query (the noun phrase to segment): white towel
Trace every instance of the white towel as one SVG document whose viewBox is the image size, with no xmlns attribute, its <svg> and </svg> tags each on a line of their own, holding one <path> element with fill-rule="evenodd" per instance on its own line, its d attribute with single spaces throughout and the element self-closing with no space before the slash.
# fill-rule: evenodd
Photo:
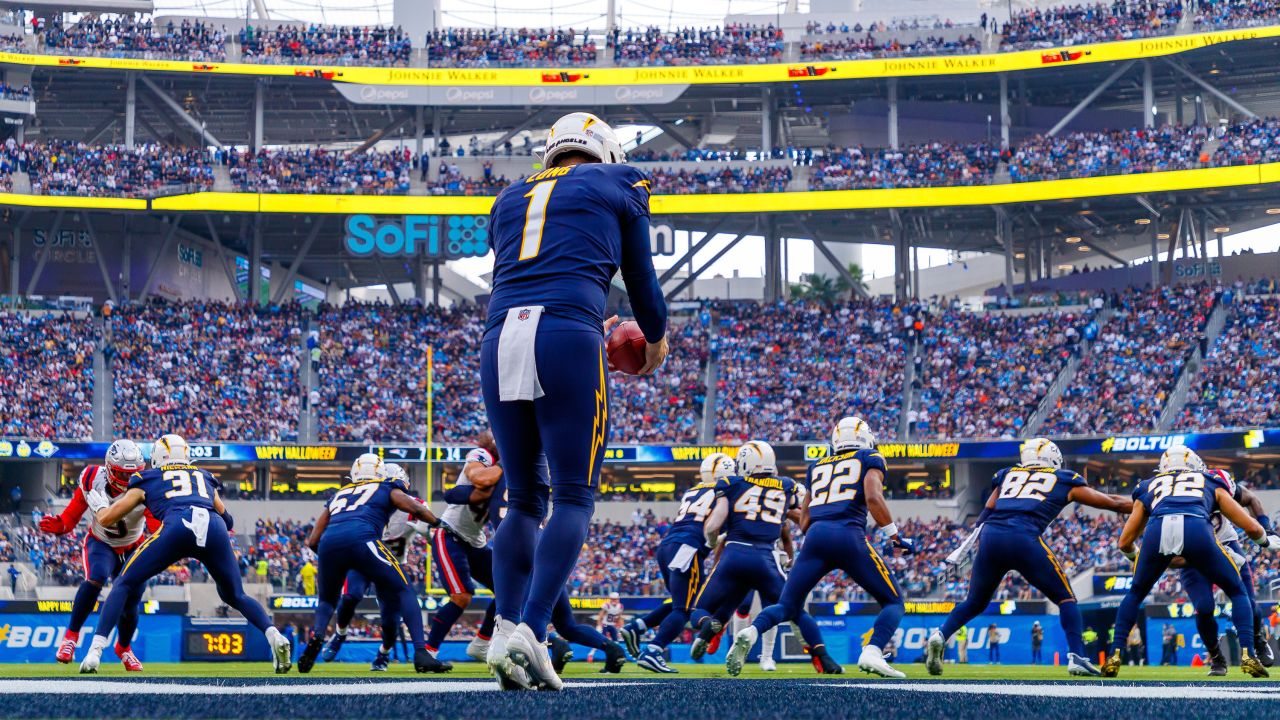
<svg viewBox="0 0 1280 720">
<path fill-rule="evenodd" d="M 197 546 L 202 548 L 206 546 L 209 523 L 209 513 L 207 509 L 199 507 L 193 507 L 191 521 L 183 519 L 183 524 L 190 529 L 195 537 Z"/>
<path fill-rule="evenodd" d="M 680 572 L 685 572 L 689 570 L 693 560 L 698 553 L 698 548 L 683 543 L 668 565 L 668 569 Z"/>
<path fill-rule="evenodd" d="M 1170 515 L 1164 517 L 1161 524 L 1159 554 L 1164 555 L 1180 555 L 1183 551 L 1185 544 L 1184 515 Z"/>
<path fill-rule="evenodd" d="M 546 395 L 538 379 L 535 347 L 537 328 L 544 308 L 540 306 L 510 308 L 499 336 L 498 355 L 498 368 L 500 401 L 504 402 L 536 399 Z"/>
</svg>

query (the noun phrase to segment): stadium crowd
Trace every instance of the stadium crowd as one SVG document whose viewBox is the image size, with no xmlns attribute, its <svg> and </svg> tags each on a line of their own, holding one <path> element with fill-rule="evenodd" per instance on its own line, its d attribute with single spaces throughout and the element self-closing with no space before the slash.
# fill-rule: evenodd
<svg viewBox="0 0 1280 720">
<path fill-rule="evenodd" d="M 53 15 L 47 19 L 33 18 L 33 27 L 41 46 L 53 50 L 121 57 L 142 57 L 148 59 L 170 59 L 204 61 L 224 61 L 226 57 L 226 29 L 205 21 L 184 19 L 177 25 L 171 20 L 161 27 L 148 16 L 103 15 L 84 15 L 72 23 L 65 15 Z"/>
<path fill-rule="evenodd" d="M 273 192 L 347 194 L 404 194 L 410 189 L 412 169 L 414 165 L 412 154 L 407 151 L 344 153 L 321 149 L 240 151 L 233 148 L 217 151 L 214 159 L 227 166 L 232 181 L 241 192 Z"/>
<path fill-rule="evenodd" d="M 986 184 L 990 182 L 1000 161 L 1000 151 L 997 146 L 981 143 L 951 143 L 934 142 L 907 146 L 896 150 L 855 147 L 840 149 L 829 148 L 814 158 L 809 177 L 809 190 L 837 190 Z"/>
<path fill-rule="evenodd" d="M 1198 126 L 1182 127 L 1167 125 L 1157 129 L 1132 128 L 1124 130 L 1072 132 L 1055 136 L 1036 136 L 1018 143 L 1008 156 L 1008 168 L 1013 182 L 1023 182 L 1104 175 L 1191 169 L 1202 165 L 1201 149 L 1208 137 L 1208 129 Z M 1236 164 L 1220 162 L 1216 154 L 1211 164 Z M 1234 127 L 1231 136 L 1235 138 Z"/>
<path fill-rule="evenodd" d="M 539 29 L 437 28 L 427 33 L 425 46 L 428 66 L 435 67 L 479 68 L 488 67 L 535 67 L 548 66 L 565 67 L 592 66 L 597 63 L 597 43 L 584 31 L 553 29 Z"/>
<path fill-rule="evenodd" d="M 982 42 L 972 35 L 956 39 L 932 36 L 910 40 L 877 38 L 869 31 L 864 37 L 846 37 L 831 39 L 817 39 L 801 43 L 799 50 L 801 60 L 854 60 L 883 57 L 898 57 L 943 55 L 972 54 L 982 52 Z"/>
<path fill-rule="evenodd" d="M 24 171 L 29 177 L 33 194 L 91 196 L 142 196 L 170 187 L 208 190 L 214 184 L 213 171 L 208 155 L 201 150 L 139 144 L 131 150 L 123 146 L 92 146 L 78 142 L 59 140 L 19 143 L 10 136 L 0 150 L 0 172 L 11 186 L 11 174 Z"/>
<path fill-rule="evenodd" d="M 722 27 L 699 28 L 684 28 L 668 31 L 655 27 L 623 30 L 616 28 L 606 45 L 613 51 L 614 63 L 620 66 L 693 65 L 744 63 L 767 63 L 783 61 L 785 45 L 783 30 L 770 25 L 764 26 L 730 23 Z"/>
<path fill-rule="evenodd" d="M 1273 426 L 1280 417 L 1280 329 L 1275 326 L 1275 319 L 1280 317 L 1280 301 L 1274 296 L 1228 301 L 1228 295 L 1224 295 L 1224 304 L 1228 304 L 1229 319 L 1222 332 L 1218 335 L 1188 393 L 1187 405 L 1176 423 L 1176 428 L 1205 430 Z"/>
<path fill-rule="evenodd" d="M 1183 3 L 1179 0 L 1114 0 L 1109 3 L 1067 5 L 1044 9 L 1034 7 L 1020 11 L 1004 24 L 1001 42 L 1001 50 L 1019 50 L 1035 48 L 1049 48 L 1141 38 L 1173 33 L 1177 28 L 1183 14 Z"/>
<path fill-rule="evenodd" d="M 1237 123 L 1225 128 L 1221 134 L 1221 141 L 1211 160 L 1214 166 L 1247 165 L 1280 161 L 1280 119 L 1272 118 L 1264 118 Z"/>
<path fill-rule="evenodd" d="M 413 51 L 410 39 L 401 29 L 378 26 L 348 27 L 311 24 L 305 26 L 279 25 L 273 28 L 248 26 L 238 33 L 242 61 L 254 63 L 322 63 L 391 66 L 408 66 Z"/>
<path fill-rule="evenodd" d="M 1204 326 L 1222 290 L 1207 285 L 1168 287 L 1119 295 L 1112 298 L 1113 314 L 1100 328 L 1072 381 L 1048 416 L 1040 432 L 1049 436 L 1130 432 L 1153 428 L 1185 362 L 1201 339 Z"/>
<path fill-rule="evenodd" d="M 114 375 L 114 432 L 116 437 L 153 438 L 173 432 L 192 440 L 296 441 L 299 414 L 302 311 L 296 304 L 263 307 L 211 301 L 129 303 L 114 310 L 105 324 L 104 351 Z"/>
<path fill-rule="evenodd" d="M 88 441 L 93 430 L 94 355 L 101 340 L 99 325 L 94 318 L 68 313 L 31 313 L 0 310 L 0 333 L 5 339 L 0 345 L 0 437 L 54 438 Z"/>
</svg>

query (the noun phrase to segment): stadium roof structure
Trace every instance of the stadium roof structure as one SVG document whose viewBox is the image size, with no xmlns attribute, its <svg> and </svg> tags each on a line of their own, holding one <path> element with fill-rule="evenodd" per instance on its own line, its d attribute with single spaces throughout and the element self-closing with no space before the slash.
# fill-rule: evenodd
<svg viewBox="0 0 1280 720">
<path fill-rule="evenodd" d="M 824 129 L 813 117 L 863 107 L 885 110 L 883 133 L 897 147 L 899 103 L 913 102 L 939 119 L 958 108 L 990 112 L 996 119 L 988 131 L 1011 143 L 1026 129 L 1015 118 L 1040 106 L 1060 113 L 1049 134 L 1071 129 L 1095 112 L 1111 112 L 1149 124 L 1155 120 L 1144 108 L 1173 106 L 1180 122 L 1186 105 L 1200 123 L 1209 121 L 1203 105 L 1213 104 L 1223 118 L 1280 114 L 1279 25 L 1040 51 L 827 63 L 660 68 L 484 69 L 305 67 L 0 53 L 0 62 L 17 75 L 30 71 L 37 115 L 25 133 L 100 142 L 108 138 L 192 145 L 315 145 L 395 140 L 421 151 L 425 137 L 497 134 L 504 140 L 524 130 L 548 125 L 562 110 L 591 108 L 614 124 L 643 123 L 661 127 L 674 147 L 698 145 L 688 130 L 715 117 L 734 124 L 738 145 L 770 148 L 791 137 L 813 138 Z M 911 246 L 1005 253 L 1008 286 L 1018 268 L 1028 278 L 1054 272 L 1055 258 L 1080 259 L 1079 248 L 1122 264 L 1121 250 L 1191 241 L 1205 245 L 1213 227 L 1263 225 L 1280 204 L 1280 164 L 973 186 L 836 191 L 654 196 L 654 216 L 680 229 L 765 236 L 766 297 L 783 294 L 780 237 L 809 237 L 838 270 L 831 243 L 885 243 L 898 248 L 898 268 L 908 268 Z M 349 286 L 407 279 L 426 288 L 426 263 L 352 256 L 343 249 L 343 218 L 354 214 L 472 216 L 487 214 L 492 197 L 309 195 L 203 192 L 146 198 L 0 195 L 19 225 L 52 227 L 59 212 L 94 211 L 96 232 L 111 234 L 154 225 L 155 237 L 180 236 L 214 249 L 289 266 L 294 274 Z M 910 294 L 909 277 L 899 272 L 898 293 Z M 10 270 L 11 288 L 34 286 Z"/>
</svg>

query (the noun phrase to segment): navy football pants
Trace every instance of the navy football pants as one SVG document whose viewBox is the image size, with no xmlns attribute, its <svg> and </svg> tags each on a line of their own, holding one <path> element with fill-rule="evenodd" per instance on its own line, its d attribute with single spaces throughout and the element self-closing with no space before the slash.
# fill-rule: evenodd
<svg viewBox="0 0 1280 720">
<path fill-rule="evenodd" d="M 535 400 L 501 402 L 498 369 L 499 329 L 488 332 L 481 347 L 481 378 L 487 414 L 502 461 L 508 497 L 508 511 L 494 538 L 494 575 L 497 612 L 503 619 L 526 623 L 541 641 L 558 596 L 564 589 L 585 540 L 594 508 L 594 493 L 608 438 L 608 379 L 602 334 L 543 316 L 535 344 L 539 381 L 545 395 Z M 539 527 L 547 513 L 548 495 L 556 510 L 539 536 Z M 544 454 L 551 487 L 544 484 L 539 468 Z"/>
<path fill-rule="evenodd" d="M 835 570 L 842 570 L 881 605 L 881 611 L 874 625 L 869 644 L 882 648 L 897 630 L 905 609 L 900 590 L 887 566 L 868 542 L 863 528 L 849 523 L 819 521 L 811 525 L 805 537 L 805 541 L 791 570 L 778 600 L 762 610 L 752 623 L 761 634 L 783 622 L 794 620 L 800 615 L 809 594 L 823 577 Z M 762 602 L 767 602 L 762 592 Z"/>
<path fill-rule="evenodd" d="M 1216 607 L 1212 582 L 1200 571 L 1187 567 L 1183 567 L 1180 579 L 1184 589 L 1195 610 L 1197 630 L 1206 648 L 1212 653 L 1216 653 L 1218 646 L 1218 625 L 1215 617 Z M 1264 613 L 1256 601 L 1256 594 L 1250 562 L 1246 560 L 1239 568 L 1239 574 L 1253 606 L 1255 641 L 1261 632 L 1261 624 Z M 1247 557 L 1239 541 L 1233 541 L 1225 545 L 1240 556 Z"/>
<path fill-rule="evenodd" d="M 240 612 L 249 622 L 262 632 L 271 626 L 270 618 L 260 604 L 244 593 L 239 568 L 223 518 L 212 510 L 208 511 L 208 525 L 205 546 L 200 547 L 194 534 L 184 521 L 191 521 L 194 508 L 187 507 L 179 512 L 170 512 L 161 527 L 138 548 L 125 564 L 103 608 L 96 634 L 105 637 L 113 630 L 120 619 L 126 604 L 136 607 L 146 587 L 146 582 L 180 560 L 192 558 L 202 563 L 215 583 L 219 596 L 224 603 Z"/>
<path fill-rule="evenodd" d="M 1010 571 L 1017 571 L 1029 583 L 1059 607 L 1061 624 L 1071 653 L 1084 657 L 1083 621 L 1068 579 L 1055 555 L 1039 535 L 985 524 L 981 529 L 967 596 L 947 617 L 940 629 L 944 639 L 948 639 L 960 628 L 984 612 L 1004 578 Z"/>
<path fill-rule="evenodd" d="M 1188 515 L 1183 517 L 1184 548 L 1181 554 L 1189 568 L 1200 572 L 1208 581 L 1222 589 L 1232 602 L 1232 621 L 1236 628 L 1242 649 L 1252 653 L 1254 635 L 1253 604 L 1238 569 L 1226 550 L 1216 539 L 1213 528 L 1207 519 Z M 1163 517 L 1150 518 L 1142 539 L 1131 588 L 1122 601 L 1117 614 L 1112 651 L 1123 648 L 1143 602 L 1172 560 L 1176 556 L 1159 554 Z"/>
<path fill-rule="evenodd" d="M 770 606 L 778 603 L 786 583 L 770 546 L 730 542 L 725 544 L 720 558 L 696 598 L 692 621 L 696 629 L 708 615 L 723 625 L 752 591 L 759 592 L 763 606 Z M 803 608 L 802 605 L 793 615 L 778 622 L 793 618 L 806 644 L 813 648 L 823 644 L 821 633 L 815 621 Z"/>
<path fill-rule="evenodd" d="M 677 541 L 668 542 L 664 540 L 657 549 L 656 559 L 665 584 L 671 595 L 671 602 L 662 607 L 667 608 L 665 617 L 657 618 L 663 608 L 650 613 L 658 624 L 651 645 L 664 649 L 677 638 L 689 621 L 694 601 L 703 583 L 705 560 L 710 551 L 704 546 L 700 547 L 688 570 L 683 572 L 670 569 L 669 564 L 684 543 Z"/>
<path fill-rule="evenodd" d="M 108 580 L 119 575 L 129 555 L 118 553 L 116 549 L 87 532 L 83 540 L 82 559 L 84 578 L 76 593 L 68 626 L 68 632 L 79 633 L 96 606 L 103 587 Z M 121 648 L 129 648 L 138 626 L 138 603 L 126 604 L 119 621 L 119 629 L 117 643 Z"/>
<path fill-rule="evenodd" d="M 393 553 L 379 540 L 334 533 L 322 535 L 318 551 L 318 601 L 313 630 L 314 635 L 324 636 L 350 572 L 358 569 L 360 575 L 375 586 L 380 607 L 384 647 L 393 647 L 398 625 L 395 618 L 400 617 L 408 628 L 415 651 L 426 647 L 422 619 L 416 596 Z"/>
</svg>

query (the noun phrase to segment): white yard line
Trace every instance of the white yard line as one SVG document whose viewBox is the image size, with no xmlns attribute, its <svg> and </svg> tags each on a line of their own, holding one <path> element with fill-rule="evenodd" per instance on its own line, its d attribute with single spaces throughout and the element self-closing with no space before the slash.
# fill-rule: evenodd
<svg viewBox="0 0 1280 720">
<path fill-rule="evenodd" d="M 289 682 L 215 685 L 192 683 L 146 682 L 100 680 L 19 680 L 7 679 L 0 683 L 0 695 L 30 694 L 71 695 L 109 694 L 114 695 L 248 695 L 264 697 L 275 695 L 319 695 L 330 696 L 367 695 L 374 686 L 378 695 L 429 694 L 455 693 L 499 690 L 493 681 L 420 681 L 361 683 L 293 683 Z M 616 687 L 639 684 L 627 682 L 597 682 L 566 683 L 566 688 L 585 688 Z"/>
<path fill-rule="evenodd" d="M 819 687 L 840 687 L 873 690 L 961 695 L 983 694 L 989 695 L 1062 698 L 1097 699 L 1133 699 L 1178 701 L 1186 699 L 1234 699 L 1273 700 L 1280 699 L 1280 687 L 1259 685 L 1255 687 L 1235 685 L 1231 686 L 1131 684 L 1086 682 L 1056 684 L 968 683 L 924 682 L 911 683 L 889 682 L 862 682 L 858 683 L 828 683 L 814 684 Z"/>
</svg>

